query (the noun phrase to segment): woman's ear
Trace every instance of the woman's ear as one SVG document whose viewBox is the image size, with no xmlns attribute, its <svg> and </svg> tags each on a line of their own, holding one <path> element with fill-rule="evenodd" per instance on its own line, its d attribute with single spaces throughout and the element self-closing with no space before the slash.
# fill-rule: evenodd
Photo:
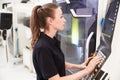
<svg viewBox="0 0 120 80">
<path fill-rule="evenodd" d="M 47 18 L 47 22 L 50 26 L 53 22 L 53 19 L 50 17 Z"/>
</svg>

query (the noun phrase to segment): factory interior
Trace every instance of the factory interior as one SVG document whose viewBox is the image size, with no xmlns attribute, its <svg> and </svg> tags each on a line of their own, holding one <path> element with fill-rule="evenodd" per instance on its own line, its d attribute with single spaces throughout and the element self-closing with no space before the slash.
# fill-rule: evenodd
<svg viewBox="0 0 120 80">
<path fill-rule="evenodd" d="M 64 25 L 64 30 L 57 32 L 56 37 L 60 42 L 61 48 L 65 56 L 65 60 L 72 63 L 79 64 L 83 62 L 89 58 L 87 57 L 89 57 L 94 54 L 103 56 L 104 60 L 100 65 L 98 65 L 94 71 L 94 75 L 92 74 L 88 75 L 81 80 L 119 80 L 120 78 L 119 70 L 120 66 L 120 35 L 119 37 L 120 31 L 120 0 L 0 0 L 0 80 L 37 80 L 36 77 L 36 73 L 33 64 L 32 57 L 31 36 L 31 32 L 29 24 L 30 24 L 30 18 L 32 11 L 33 7 L 37 5 L 42 5 L 48 3 L 54 3 L 60 6 L 63 12 L 63 15 L 66 20 L 65 27 Z M 78 71 L 79 70 L 69 70 L 65 72 L 67 75 L 72 74 Z"/>
</svg>

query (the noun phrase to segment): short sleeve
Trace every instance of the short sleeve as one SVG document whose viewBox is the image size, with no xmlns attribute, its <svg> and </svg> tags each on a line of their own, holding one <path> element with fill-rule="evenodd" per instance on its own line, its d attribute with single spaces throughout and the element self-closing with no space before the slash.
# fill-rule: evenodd
<svg viewBox="0 0 120 80">
<path fill-rule="evenodd" d="M 58 73 L 55 65 L 54 59 L 52 55 L 52 52 L 48 49 L 44 48 L 40 48 L 39 53 L 38 60 L 37 58 L 38 62 L 38 65 L 42 75 L 45 79 L 47 79 L 57 74 Z"/>
</svg>

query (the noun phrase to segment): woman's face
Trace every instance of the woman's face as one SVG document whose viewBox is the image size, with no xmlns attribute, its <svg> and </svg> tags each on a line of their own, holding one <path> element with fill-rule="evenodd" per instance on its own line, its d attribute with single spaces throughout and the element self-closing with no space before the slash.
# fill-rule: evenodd
<svg viewBox="0 0 120 80">
<path fill-rule="evenodd" d="M 54 18 L 52 23 L 52 27 L 58 31 L 63 30 L 64 29 L 64 25 L 66 21 L 64 17 L 63 18 L 63 14 L 61 8 L 57 8 L 55 11 L 55 15 L 54 13 L 55 18 Z"/>
</svg>

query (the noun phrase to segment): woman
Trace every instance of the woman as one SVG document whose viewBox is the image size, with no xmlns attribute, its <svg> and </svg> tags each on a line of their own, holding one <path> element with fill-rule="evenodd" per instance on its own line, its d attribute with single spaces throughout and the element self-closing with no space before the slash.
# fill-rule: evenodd
<svg viewBox="0 0 120 80">
<path fill-rule="evenodd" d="M 90 58 L 85 62 L 82 64 L 74 64 L 66 62 L 65 61 L 64 56 L 60 48 L 60 44 L 58 40 L 54 37 L 57 31 L 63 30 L 64 28 L 65 20 L 62 13 L 61 8 L 60 8 L 56 5 L 52 3 L 48 3 L 42 6 L 35 6 L 32 12 L 32 13 L 30 21 L 30 25 L 32 33 L 32 38 L 33 56 L 33 62 L 35 70 L 37 74 L 37 80 L 78 80 L 92 72 L 97 64 L 100 62 L 101 58 L 102 57 L 95 57 L 91 60 L 90 59 L 92 58 Z M 80 71 L 71 75 L 65 76 L 65 70 L 67 70 L 68 69 L 84 69 Z M 88 64 L 89 59 L 90 61 Z"/>
</svg>

